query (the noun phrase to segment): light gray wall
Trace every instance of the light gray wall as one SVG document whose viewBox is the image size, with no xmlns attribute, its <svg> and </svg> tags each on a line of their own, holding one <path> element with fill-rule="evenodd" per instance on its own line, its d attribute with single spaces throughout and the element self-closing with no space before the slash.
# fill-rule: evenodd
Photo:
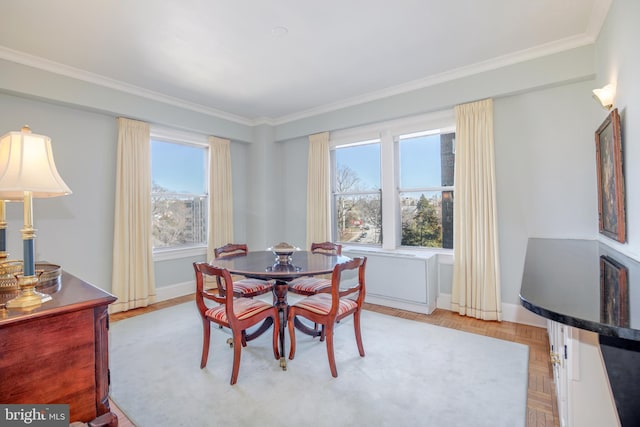
<svg viewBox="0 0 640 427">
<path fill-rule="evenodd" d="M 301 248 L 307 248 L 306 235 L 306 220 L 308 153 L 309 148 L 308 137 L 302 137 L 277 144 L 281 150 L 283 163 L 287 166 L 282 169 L 282 187 L 285 198 L 282 213 L 286 226 L 283 231 L 282 240 Z"/>
<path fill-rule="evenodd" d="M 494 103 L 494 129 L 497 197 L 502 293 L 503 302 L 518 304 L 527 241 L 528 237 L 579 238 L 595 239 L 597 235 L 597 196 L 594 134 L 601 109 L 591 97 L 592 80 L 496 99 Z"/>
<path fill-rule="evenodd" d="M 45 260 L 62 266 L 66 270 L 106 290 L 111 290 L 111 280 L 114 198 L 117 132 L 115 118 L 106 115 L 8 95 L 0 94 L 0 127 L 2 134 L 11 131 L 19 131 L 24 124 L 30 125 L 33 133 L 48 135 L 52 140 L 52 148 L 57 168 L 63 179 L 74 193 L 68 196 L 48 199 L 35 199 L 33 204 L 34 216 L 34 226 L 37 230 L 37 237 L 35 242 L 36 260 Z M 7 246 L 11 259 L 23 259 L 20 229 L 23 224 L 23 203 L 7 203 Z"/>
<path fill-rule="evenodd" d="M 617 89 L 614 105 L 620 112 L 623 149 L 626 198 L 627 244 L 618 244 L 610 239 L 602 238 L 602 240 L 637 259 L 640 258 L 640 167 L 640 99 L 640 56 L 638 52 L 637 42 L 640 38 L 640 27 L 637 22 L 640 17 L 640 2 L 633 0 L 615 0 L 612 5 L 596 45 L 595 63 L 597 68 L 597 83 L 594 87 L 601 87 L 608 83 L 616 83 Z M 602 109 L 594 125 L 599 125 L 606 116 L 606 112 Z"/>
</svg>

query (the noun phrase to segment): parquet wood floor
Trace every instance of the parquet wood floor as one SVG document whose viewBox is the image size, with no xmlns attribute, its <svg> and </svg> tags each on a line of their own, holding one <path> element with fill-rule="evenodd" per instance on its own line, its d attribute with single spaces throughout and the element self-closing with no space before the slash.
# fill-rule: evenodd
<svg viewBox="0 0 640 427">
<path fill-rule="evenodd" d="M 365 304 L 365 309 L 385 314 L 492 337 L 524 344 L 529 346 L 529 366 L 527 412 L 527 427 L 559 427 L 559 422 L 553 380 L 552 370 L 549 358 L 549 347 L 546 329 L 530 326 L 507 322 L 488 322 L 462 316 L 447 310 L 437 309 L 432 314 L 427 315 L 381 306 L 369 304 Z M 193 296 L 185 296 L 154 304 L 150 306 L 111 315 L 109 321 L 114 322 L 181 303 L 193 300 Z M 117 407 L 113 401 L 111 404 L 112 410 L 119 416 L 119 427 L 136 427 Z"/>
</svg>

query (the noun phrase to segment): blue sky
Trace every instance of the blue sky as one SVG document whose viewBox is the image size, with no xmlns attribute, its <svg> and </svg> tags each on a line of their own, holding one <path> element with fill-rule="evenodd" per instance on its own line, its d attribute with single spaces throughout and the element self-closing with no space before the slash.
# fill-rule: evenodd
<svg viewBox="0 0 640 427">
<path fill-rule="evenodd" d="M 401 140 L 400 170 L 401 170 L 400 185 L 405 188 L 412 187 L 441 186 L 440 143 L 440 136 L 437 134 Z M 346 165 L 355 172 L 367 189 L 381 188 L 380 175 L 380 146 L 376 144 L 366 144 L 338 150 L 336 158 L 338 165 L 342 164 Z"/>
<path fill-rule="evenodd" d="M 152 141 L 152 163 L 151 165 L 153 182 L 167 189 L 172 192 L 182 193 L 205 194 L 205 189 L 204 183 L 206 166 L 206 149 L 179 144 L 156 141 Z"/>
<path fill-rule="evenodd" d="M 201 148 L 185 145 L 152 140 L 152 172 L 153 182 L 167 189 L 172 192 L 201 194 L 205 193 L 204 180 L 206 165 L 206 151 Z M 439 135 L 425 136 L 402 140 L 401 145 L 400 165 L 401 177 L 400 185 L 405 188 L 431 186 L 439 186 L 441 177 L 440 164 L 440 140 Z M 380 170 L 380 146 L 376 144 L 368 144 L 338 150 L 337 163 L 348 165 L 358 176 L 367 189 L 377 189 L 381 187 Z"/>
<path fill-rule="evenodd" d="M 401 171 L 400 186 L 404 188 L 414 187 L 437 186 L 441 186 L 440 134 L 436 134 L 403 140 L 401 140 L 400 171 Z"/>
</svg>

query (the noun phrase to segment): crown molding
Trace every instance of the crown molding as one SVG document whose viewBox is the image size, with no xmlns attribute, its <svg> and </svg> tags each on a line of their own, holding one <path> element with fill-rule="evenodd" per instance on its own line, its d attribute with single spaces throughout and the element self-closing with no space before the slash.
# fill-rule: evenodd
<svg viewBox="0 0 640 427">
<path fill-rule="evenodd" d="M 211 116 L 249 126 L 263 125 L 276 126 L 362 104 L 421 89 L 492 70 L 594 43 L 596 35 L 586 34 L 567 38 L 543 45 L 455 69 L 445 72 L 333 103 L 276 118 L 262 117 L 251 119 L 162 94 L 52 61 L 0 46 L 0 58 L 20 64 L 116 90 Z M 591 19 L 590 31 L 599 31 L 605 18 L 598 20 Z M 611 0 L 603 0 L 597 3 L 607 2 Z"/>
<path fill-rule="evenodd" d="M 566 38 L 474 64 L 388 88 L 338 102 L 275 118 L 269 119 L 269 124 L 275 126 L 361 104 L 421 89 L 461 78 L 538 58 L 595 43 L 605 21 L 613 0 L 595 0 L 592 9 L 586 31 L 582 34 Z"/>
<path fill-rule="evenodd" d="M 583 34 L 570 37 L 535 47 L 455 69 L 391 87 L 334 103 L 273 119 L 274 125 L 278 125 L 358 105 L 421 89 L 481 73 L 554 54 L 594 43 L 596 38 L 591 35 Z"/>
<path fill-rule="evenodd" d="M 253 125 L 253 120 L 237 115 L 220 110 L 189 102 L 182 99 L 170 96 L 129 84 L 113 79 L 63 64 L 25 53 L 0 46 L 0 58 L 12 62 L 71 78 L 116 90 L 129 94 L 200 113 L 210 116 L 242 124 L 249 126 Z"/>
</svg>

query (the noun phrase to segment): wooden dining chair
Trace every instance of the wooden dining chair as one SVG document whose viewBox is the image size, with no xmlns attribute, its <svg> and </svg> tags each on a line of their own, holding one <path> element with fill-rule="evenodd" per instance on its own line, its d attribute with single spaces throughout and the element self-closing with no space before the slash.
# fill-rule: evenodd
<svg viewBox="0 0 640 427">
<path fill-rule="evenodd" d="M 303 317 L 322 326 L 322 333 L 325 339 L 330 369 L 333 377 L 338 377 L 335 360 L 334 349 L 334 333 L 335 325 L 346 316 L 353 315 L 355 336 L 358 349 L 361 357 L 365 357 L 361 334 L 360 320 L 362 307 L 366 292 L 365 281 L 365 270 L 367 258 L 361 257 L 336 265 L 333 270 L 331 281 L 331 293 L 319 293 L 309 296 L 289 307 L 288 326 L 290 338 L 290 348 L 289 359 L 294 360 L 296 345 L 294 321 L 296 316 Z M 341 287 L 343 273 L 349 271 L 357 271 L 357 278 L 355 285 L 349 281 L 343 281 L 345 287 Z"/>
<path fill-rule="evenodd" d="M 230 287 L 233 280 L 228 270 L 215 267 L 205 262 L 193 263 L 196 276 L 196 304 L 203 321 L 203 344 L 200 368 L 204 368 L 207 364 L 210 344 L 210 324 L 214 323 L 231 329 L 234 343 L 242 343 L 243 345 L 234 345 L 233 365 L 230 384 L 236 384 L 240 365 L 241 349 L 245 344 L 243 336 L 246 329 L 261 322 L 266 321 L 274 325 L 273 334 L 273 353 L 277 361 L 280 357 L 278 349 L 279 328 L 280 322 L 277 307 L 257 299 L 241 297 L 236 297 L 230 292 L 222 294 L 220 290 L 227 287 L 220 288 L 206 289 L 204 284 L 206 277 L 212 277 Z M 206 304 L 206 299 L 219 303 L 210 307 Z"/>
<path fill-rule="evenodd" d="M 252 297 L 264 294 L 272 291 L 275 282 L 265 280 L 250 278 L 241 278 L 233 281 L 233 294 L 239 297 Z M 248 250 L 248 246 L 245 244 L 231 244 L 231 243 L 214 249 L 214 258 L 230 257 L 230 256 L 247 254 Z M 219 286 L 223 286 L 218 278 L 217 282 Z M 224 286 L 221 290 L 222 293 L 226 292 Z"/>
<path fill-rule="evenodd" d="M 331 280 L 332 279 L 320 276 L 305 276 L 294 279 L 288 283 L 288 291 L 296 294 L 309 296 L 322 292 L 328 292 L 331 286 Z M 311 252 L 329 255 L 342 255 L 342 245 L 331 242 L 323 242 L 321 243 L 312 243 L 311 248 Z"/>
</svg>

